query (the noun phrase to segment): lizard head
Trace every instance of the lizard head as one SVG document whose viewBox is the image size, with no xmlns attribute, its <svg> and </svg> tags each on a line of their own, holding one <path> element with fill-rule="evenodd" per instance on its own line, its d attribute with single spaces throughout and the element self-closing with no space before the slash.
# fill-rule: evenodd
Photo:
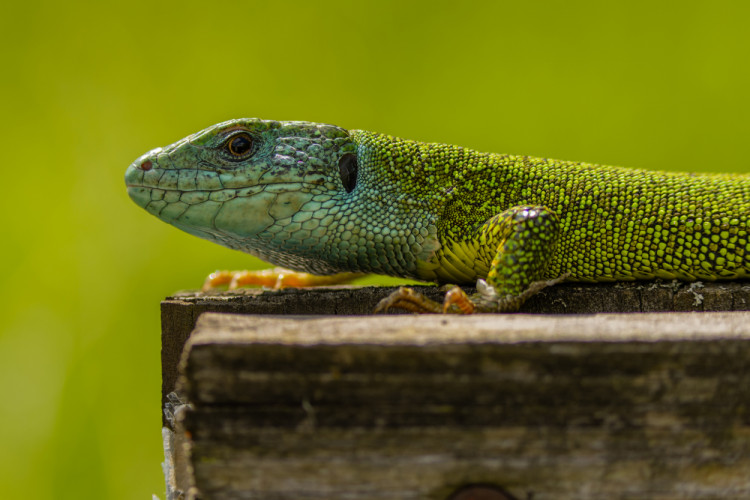
<svg viewBox="0 0 750 500">
<path fill-rule="evenodd" d="M 284 239 L 291 245 L 310 237 L 319 220 L 330 214 L 322 205 L 336 198 L 346 198 L 355 187 L 357 174 L 356 146 L 347 130 L 335 126 L 303 122 L 284 122 L 253 119 L 237 119 L 215 125 L 168 146 L 152 150 L 138 158 L 128 167 L 125 177 L 129 195 L 137 204 L 161 219 L 185 231 L 230 247 L 252 252 L 245 241 L 259 237 L 267 240 Z"/>
<path fill-rule="evenodd" d="M 417 276 L 416 260 L 427 260 L 438 246 L 434 218 L 427 198 L 420 198 L 422 186 L 418 179 L 423 167 L 408 168 L 416 154 L 417 144 L 363 131 L 349 131 L 335 126 L 305 122 L 284 122 L 253 119 L 237 119 L 215 125 L 166 147 L 154 149 L 135 160 L 128 168 L 125 177 L 129 195 L 136 203 L 157 217 L 189 233 L 231 248 L 248 252 L 274 264 L 318 274 L 327 274 L 346 270 Z M 409 183 L 398 180 L 409 174 Z"/>
</svg>

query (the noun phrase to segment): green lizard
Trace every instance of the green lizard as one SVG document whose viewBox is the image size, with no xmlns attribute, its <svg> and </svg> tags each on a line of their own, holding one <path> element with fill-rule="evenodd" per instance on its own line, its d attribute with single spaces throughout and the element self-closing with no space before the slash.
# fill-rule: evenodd
<svg viewBox="0 0 750 500">
<path fill-rule="evenodd" d="M 457 287 L 450 291 L 443 307 L 403 288 L 379 306 L 434 312 L 512 311 L 538 289 L 564 280 L 591 282 L 662 278 L 687 281 L 750 278 L 750 175 L 666 173 L 511 155 L 483 153 L 456 146 L 416 142 L 371 132 L 313 123 L 239 119 L 217 124 L 169 146 L 147 152 L 128 167 L 125 178 L 130 197 L 149 212 L 187 232 L 291 269 L 322 275 L 344 272 L 376 273 L 442 283 L 463 284 L 477 282 L 478 293 L 467 299 Z"/>
</svg>

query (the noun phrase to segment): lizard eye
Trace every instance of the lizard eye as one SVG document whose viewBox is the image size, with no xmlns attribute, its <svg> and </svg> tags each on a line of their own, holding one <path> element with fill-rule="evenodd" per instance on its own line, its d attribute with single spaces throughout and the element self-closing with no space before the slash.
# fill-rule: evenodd
<svg viewBox="0 0 750 500">
<path fill-rule="evenodd" d="M 231 159 L 236 160 L 241 160 L 247 158 L 254 151 L 254 144 L 253 137 L 249 134 L 244 132 L 232 136 L 225 142 L 224 149 L 228 152 Z"/>
<path fill-rule="evenodd" d="M 339 167 L 341 179 L 344 187 L 349 194 L 356 187 L 358 166 L 357 162 L 356 155 L 352 153 L 347 153 L 342 156 L 339 161 Z"/>
</svg>

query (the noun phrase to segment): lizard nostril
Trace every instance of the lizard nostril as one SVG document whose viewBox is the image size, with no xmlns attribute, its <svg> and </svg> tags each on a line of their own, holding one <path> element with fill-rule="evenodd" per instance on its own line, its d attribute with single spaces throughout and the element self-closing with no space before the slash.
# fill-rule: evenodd
<svg viewBox="0 0 750 500">
<path fill-rule="evenodd" d="M 140 165 L 140 167 L 141 169 L 145 171 L 151 170 L 153 165 L 151 164 L 153 163 L 149 160 L 145 161 Z"/>
</svg>

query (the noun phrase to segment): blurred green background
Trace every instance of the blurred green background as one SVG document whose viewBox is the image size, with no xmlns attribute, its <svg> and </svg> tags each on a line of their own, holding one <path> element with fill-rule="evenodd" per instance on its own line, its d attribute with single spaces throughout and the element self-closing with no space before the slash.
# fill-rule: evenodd
<svg viewBox="0 0 750 500">
<path fill-rule="evenodd" d="M 634 1 L 453 2 L 424 1 L 330 2 L 129 1 L 125 3 L 29 1 L 4 3 L 0 24 L 2 48 L 2 182 L 2 320 L 0 324 L 0 489 L 4 498 L 144 499 L 163 492 L 160 426 L 159 300 L 176 290 L 195 287 L 214 269 L 259 267 L 259 261 L 184 234 L 151 216 L 128 200 L 123 180 L 124 168 L 139 155 L 219 121 L 243 116 L 325 122 L 426 141 L 449 142 L 479 149 L 656 169 L 749 172 L 750 2 Z"/>
</svg>

